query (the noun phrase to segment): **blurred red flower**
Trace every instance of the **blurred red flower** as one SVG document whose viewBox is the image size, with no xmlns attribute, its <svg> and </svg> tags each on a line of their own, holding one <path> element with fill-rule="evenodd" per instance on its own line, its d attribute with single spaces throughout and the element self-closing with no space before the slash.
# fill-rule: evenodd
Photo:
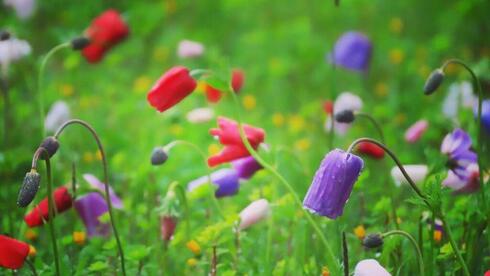
<svg viewBox="0 0 490 276">
<path fill-rule="evenodd" d="M 323 103 L 323 109 L 326 113 L 328 115 L 332 115 L 333 111 L 333 102 L 330 100 L 328 100 Z"/>
<path fill-rule="evenodd" d="M 235 92 L 235 93 L 239 93 L 243 85 L 244 81 L 244 72 L 240 69 L 233 69 L 232 72 L 232 78 L 231 83 L 232 81 L 232 87 Z"/>
<path fill-rule="evenodd" d="M 0 235 L 0 267 L 11 269 L 18 269 L 23 266 L 24 262 L 27 257 L 29 253 L 29 246 L 28 244 L 9 237 L 4 235 Z"/>
<path fill-rule="evenodd" d="M 176 66 L 167 71 L 154 85 L 150 90 L 147 96 L 147 99 L 151 106 L 155 107 L 160 113 L 172 107 L 181 101 L 195 90 L 197 83 L 189 74 L 189 70 L 182 66 Z"/>
<path fill-rule="evenodd" d="M 44 222 L 48 220 L 49 216 L 48 203 L 48 198 L 46 197 L 25 216 L 24 219 L 27 225 L 32 228 L 40 225 L 44 224 Z M 56 189 L 53 194 L 53 199 L 55 203 L 56 209 L 56 213 L 59 214 L 69 209 L 72 205 L 72 198 L 68 191 L 67 187 L 61 186 Z"/>
<path fill-rule="evenodd" d="M 161 216 L 160 219 L 161 236 L 162 240 L 167 241 L 171 240 L 172 237 L 175 231 L 175 229 L 177 225 L 177 218 L 176 218 L 172 216 Z"/>
<path fill-rule="evenodd" d="M 221 152 L 208 158 L 208 165 L 212 167 L 217 165 L 235 160 L 243 157 L 250 156 L 250 154 L 241 140 L 239 132 L 238 123 L 230 119 L 222 117 L 218 117 L 218 123 L 219 129 L 214 128 L 210 130 L 210 134 L 218 137 L 220 142 L 224 147 Z M 243 127 L 245 134 L 249 142 L 254 149 L 257 149 L 260 144 L 264 141 L 265 133 L 263 129 L 244 124 Z"/>
<path fill-rule="evenodd" d="M 359 153 L 367 155 L 376 159 L 381 159 L 384 157 L 384 153 L 385 153 L 383 149 L 375 144 L 370 142 L 362 142 L 357 145 L 357 150 Z"/>
<path fill-rule="evenodd" d="M 90 44 L 83 49 L 82 53 L 89 63 L 94 63 L 99 62 L 104 56 L 106 51 L 110 50 L 114 46 L 126 38 L 129 33 L 129 29 L 119 13 L 115 10 L 109 9 L 93 20 L 91 24 L 85 32 L 85 36 L 90 39 Z"/>
<path fill-rule="evenodd" d="M 222 96 L 222 92 L 219 90 L 213 87 L 208 84 L 205 84 L 205 87 L 204 87 L 206 95 L 208 101 L 212 103 L 216 103 L 220 100 Z"/>
</svg>

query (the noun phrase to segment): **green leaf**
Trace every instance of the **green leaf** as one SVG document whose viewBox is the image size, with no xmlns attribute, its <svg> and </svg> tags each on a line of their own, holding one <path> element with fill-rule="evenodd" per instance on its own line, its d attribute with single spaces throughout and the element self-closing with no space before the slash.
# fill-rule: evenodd
<svg viewBox="0 0 490 276">
<path fill-rule="evenodd" d="M 105 262 L 99 261 L 95 261 L 97 262 L 92 263 L 88 268 L 89 271 L 96 272 L 100 272 L 105 270 L 108 269 L 108 264 Z"/>
</svg>

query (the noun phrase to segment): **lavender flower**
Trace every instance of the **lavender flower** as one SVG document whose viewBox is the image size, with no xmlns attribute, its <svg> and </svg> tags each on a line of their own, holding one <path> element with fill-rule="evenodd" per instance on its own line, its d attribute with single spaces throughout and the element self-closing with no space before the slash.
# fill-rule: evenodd
<svg viewBox="0 0 490 276">
<path fill-rule="evenodd" d="M 51 132 L 55 132 L 63 123 L 67 121 L 71 118 L 70 109 L 67 103 L 63 101 L 59 100 L 61 101 L 56 101 L 51 107 L 45 119 L 45 129 Z"/>
<path fill-rule="evenodd" d="M 232 162 L 232 167 L 236 170 L 238 175 L 240 179 L 249 179 L 259 170 L 263 168 L 255 159 L 254 157 L 250 156 L 248 157 L 242 158 Z"/>
<path fill-rule="evenodd" d="M 267 217 L 270 211 L 270 207 L 269 202 L 265 199 L 260 199 L 253 202 L 240 212 L 240 223 L 238 227 L 239 231 L 245 229 Z"/>
<path fill-rule="evenodd" d="M 354 276 L 391 276 L 391 275 L 386 269 L 381 266 L 377 260 L 373 259 L 368 259 L 360 261 L 356 266 L 354 272 Z"/>
<path fill-rule="evenodd" d="M 343 34 L 337 41 L 332 52 L 327 55 L 327 61 L 350 70 L 363 72 L 367 71 L 370 63 L 372 51 L 372 44 L 368 37 L 360 32 L 351 31 Z"/>
<path fill-rule="evenodd" d="M 204 47 L 201 43 L 194 41 L 187 40 L 183 40 L 179 42 L 178 49 L 177 53 L 179 57 L 184 58 L 193 58 L 201 56 L 204 52 L 205 48 Z"/>
<path fill-rule="evenodd" d="M 83 178 L 87 181 L 92 188 L 101 192 L 101 193 L 105 193 L 105 184 L 98 179 L 98 178 L 91 174 L 83 174 Z M 117 196 L 112 188 L 113 187 L 109 187 L 109 193 L 110 199 L 114 208 L 121 209 L 123 208 L 123 205 L 121 199 Z"/>
<path fill-rule="evenodd" d="M 482 101 L 482 105 L 481 120 L 482 126 L 490 135 L 490 99 L 489 99 Z M 478 115 L 478 101 L 475 105 L 474 109 L 475 119 Z"/>
<path fill-rule="evenodd" d="M 107 223 L 102 223 L 99 219 L 100 217 L 108 212 L 108 207 L 105 200 L 102 195 L 97 192 L 92 192 L 78 198 L 74 203 L 74 206 L 86 227 L 88 237 L 99 236 L 107 236 L 111 226 Z"/>
<path fill-rule="evenodd" d="M 345 204 L 351 193 L 353 186 L 359 175 L 363 166 L 363 160 L 354 154 L 347 153 L 339 149 L 335 149 L 326 155 L 315 175 L 312 183 L 303 202 L 304 208 L 314 213 L 334 219 L 342 214 Z"/>
<path fill-rule="evenodd" d="M 4 0 L 4 5 L 13 8 L 19 18 L 23 20 L 28 18 L 31 17 L 34 11 L 35 7 L 35 0 Z"/>
<path fill-rule="evenodd" d="M 218 198 L 227 196 L 231 196 L 237 193 L 240 185 L 239 181 L 239 177 L 236 171 L 232 169 L 221 169 L 212 173 L 211 176 L 212 183 L 217 186 L 217 190 L 215 192 L 215 196 Z M 190 182 L 187 187 L 187 191 L 191 191 L 202 185 L 206 185 L 208 182 L 208 176 L 204 176 Z"/>
<path fill-rule="evenodd" d="M 20 40 L 11 36 L 9 39 L 4 40 L 0 40 L 0 63 L 2 70 L 6 71 L 10 63 L 18 60 L 23 57 L 31 53 L 31 48 L 28 42 L 23 40 Z"/>
</svg>

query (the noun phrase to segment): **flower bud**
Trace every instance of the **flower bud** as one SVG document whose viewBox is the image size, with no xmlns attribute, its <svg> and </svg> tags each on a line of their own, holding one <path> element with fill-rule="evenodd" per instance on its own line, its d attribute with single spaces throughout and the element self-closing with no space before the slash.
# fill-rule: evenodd
<svg viewBox="0 0 490 276">
<path fill-rule="evenodd" d="M 8 40 L 11 36 L 9 32 L 4 30 L 0 30 L 0 41 L 3 41 Z"/>
<path fill-rule="evenodd" d="M 383 237 L 381 236 L 382 235 L 378 233 L 376 234 L 370 234 L 365 237 L 362 242 L 362 245 L 367 248 L 372 249 L 379 247 L 383 245 Z"/>
<path fill-rule="evenodd" d="M 438 89 L 444 78 L 444 72 L 440 68 L 433 71 L 428 78 L 424 86 L 424 94 L 429 95 L 433 93 L 434 91 Z"/>
<path fill-rule="evenodd" d="M 41 144 L 40 143 L 40 147 L 45 148 L 48 153 L 50 158 L 56 153 L 59 147 L 59 143 L 57 139 L 55 137 L 51 136 L 45 138 Z M 41 155 L 41 159 L 45 159 L 43 155 Z"/>
<path fill-rule="evenodd" d="M 31 203 L 35 196 L 39 188 L 41 176 L 40 175 L 40 174 L 36 172 L 38 171 L 32 170 L 31 171 L 27 173 L 23 181 L 23 183 L 19 192 L 17 201 L 17 205 L 20 207 L 25 207 Z"/>
<path fill-rule="evenodd" d="M 355 117 L 354 112 L 351 110 L 344 110 L 340 112 L 339 112 L 334 115 L 335 120 L 340 123 L 351 123 L 354 121 Z"/>
<path fill-rule="evenodd" d="M 151 156 L 151 164 L 156 166 L 157 165 L 161 165 L 165 163 L 168 158 L 168 156 L 164 149 L 162 147 L 158 147 L 154 149 Z"/>
<path fill-rule="evenodd" d="M 81 50 L 88 46 L 90 44 L 90 40 L 88 38 L 84 37 L 77 37 L 71 41 L 71 46 L 73 50 Z"/>
</svg>

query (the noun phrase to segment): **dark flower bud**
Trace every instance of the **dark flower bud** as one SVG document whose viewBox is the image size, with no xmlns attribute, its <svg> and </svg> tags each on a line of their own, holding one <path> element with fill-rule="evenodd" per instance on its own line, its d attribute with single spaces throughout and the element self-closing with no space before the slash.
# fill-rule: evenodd
<svg viewBox="0 0 490 276">
<path fill-rule="evenodd" d="M 4 30 L 0 30 L 0 41 L 8 40 L 11 36 L 9 32 Z"/>
<path fill-rule="evenodd" d="M 168 158 L 168 156 L 164 149 L 162 147 L 158 147 L 154 149 L 151 156 L 151 161 L 152 165 L 160 165 L 164 163 L 165 163 Z"/>
<path fill-rule="evenodd" d="M 55 137 L 51 136 L 50 136 L 46 138 L 45 139 L 40 145 L 40 147 L 45 148 L 48 153 L 50 158 L 56 153 L 59 147 L 59 143 L 57 139 Z M 43 155 L 41 155 L 41 159 L 45 159 Z"/>
<path fill-rule="evenodd" d="M 77 38 L 76 38 L 71 41 L 71 45 L 73 50 L 81 50 L 88 46 L 90 44 L 90 40 L 88 38 L 84 37 L 79 37 Z"/>
<path fill-rule="evenodd" d="M 370 234 L 365 237 L 362 242 L 362 245 L 367 248 L 372 249 L 379 247 L 383 245 L 383 239 L 382 235 L 378 233 L 379 234 Z"/>
<path fill-rule="evenodd" d="M 354 112 L 351 110 L 344 110 L 339 112 L 334 115 L 335 120 L 340 123 L 351 123 L 354 121 L 355 117 Z"/>
<path fill-rule="evenodd" d="M 444 72 L 440 68 L 433 71 L 428 78 L 424 86 L 424 94 L 429 95 L 433 93 L 434 91 L 438 89 L 444 78 Z"/>
<path fill-rule="evenodd" d="M 30 204 L 33 200 L 39 188 L 41 176 L 40 175 L 40 174 L 36 172 L 38 171 L 32 170 L 31 171 L 27 173 L 25 177 L 22 185 L 18 195 L 17 204 L 20 207 L 25 207 Z"/>
</svg>

